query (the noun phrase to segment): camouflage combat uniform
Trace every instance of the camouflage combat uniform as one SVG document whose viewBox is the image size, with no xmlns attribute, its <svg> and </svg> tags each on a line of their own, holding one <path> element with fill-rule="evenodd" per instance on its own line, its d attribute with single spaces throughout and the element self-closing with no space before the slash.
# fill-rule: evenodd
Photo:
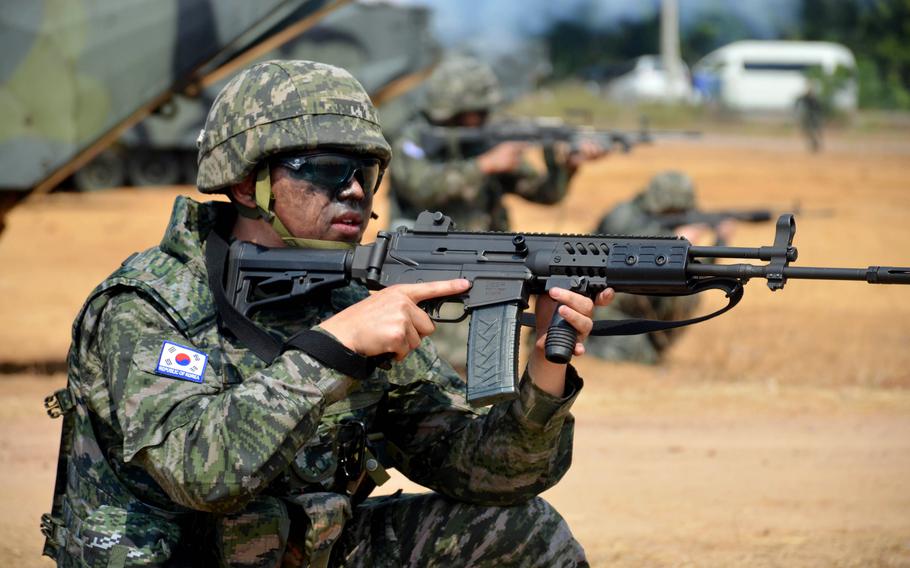
<svg viewBox="0 0 910 568">
<path fill-rule="evenodd" d="M 559 480 L 570 465 L 574 421 L 569 411 L 582 383 L 570 366 L 564 399 L 549 396 L 523 376 L 519 399 L 484 409 L 472 409 L 464 399 L 465 384 L 437 355 L 428 339 L 404 360 L 347 387 L 351 379 L 292 347 L 267 364 L 220 326 L 208 281 L 204 250 L 217 219 L 236 214 L 232 205 L 196 202 L 182 197 L 178 199 L 161 245 L 132 256 L 90 295 L 74 324 L 67 385 L 47 402 L 48 409 L 65 416 L 53 513 L 42 518 L 47 554 L 63 566 L 291 566 L 499 565 L 585 566 L 584 553 L 557 512 L 536 495 Z M 254 321 L 281 341 L 303 329 L 317 329 L 321 321 L 365 297 L 366 289 L 354 285 L 311 296 L 293 307 L 259 312 Z M 437 493 L 364 499 L 373 483 L 384 481 L 381 461 Z M 343 437 L 353 423 L 361 426 L 370 448 L 347 478 L 347 442 Z M 172 352 L 191 374 L 174 375 Z"/>
<path fill-rule="evenodd" d="M 514 194 L 535 203 L 554 204 L 566 197 L 570 175 L 568 168 L 558 165 L 553 148 L 544 148 L 544 157 L 547 167 L 546 173 L 542 173 L 525 161 L 515 173 L 486 175 L 479 170 L 474 156 L 462 155 L 457 147 L 450 148 L 441 155 L 428 156 L 420 146 L 421 132 L 430 125 L 424 117 L 416 117 L 404 127 L 400 136 L 393 144 L 395 163 L 390 172 L 392 228 L 402 225 L 411 226 L 419 213 L 425 210 L 442 211 L 454 219 L 459 230 L 483 231 L 487 230 L 508 231 L 511 225 L 502 198 L 507 194 Z"/>
<path fill-rule="evenodd" d="M 682 212 L 695 208 L 694 190 L 691 180 L 683 174 L 671 171 L 656 175 L 645 189 L 628 202 L 621 203 L 603 217 L 595 230 L 596 234 L 629 235 L 667 235 L 667 230 L 652 217 L 660 213 L 673 211 Z M 586 352 L 603 359 L 650 364 L 659 363 L 662 354 L 678 337 L 682 329 L 672 329 L 646 334 L 618 336 L 589 337 L 585 345 Z M 694 296 L 665 297 L 618 294 L 610 306 L 595 308 L 594 319 L 599 320 L 613 320 L 635 318 L 673 320 L 688 318 L 697 307 L 698 301 Z"/>
<path fill-rule="evenodd" d="M 422 210 L 442 211 L 451 217 L 459 230 L 484 231 L 509 231 L 510 225 L 503 198 L 507 194 L 514 194 L 535 203 L 555 204 L 566 196 L 572 172 L 558 161 L 553 147 L 544 148 L 545 173 L 540 172 L 525 160 L 516 171 L 506 174 L 486 175 L 477 167 L 476 154 L 466 152 L 456 144 L 430 155 L 421 145 L 422 133 L 434 122 L 444 121 L 462 111 L 487 111 L 500 101 L 499 87 L 491 68 L 471 58 L 457 57 L 445 61 L 434 72 L 428 82 L 423 116 L 415 117 L 406 125 L 393 145 L 395 163 L 390 172 L 390 190 L 391 228 L 402 226 L 412 227 L 417 216 Z M 465 368 L 468 327 L 466 322 L 441 326 L 433 338 L 443 356 L 459 369 Z"/>
</svg>

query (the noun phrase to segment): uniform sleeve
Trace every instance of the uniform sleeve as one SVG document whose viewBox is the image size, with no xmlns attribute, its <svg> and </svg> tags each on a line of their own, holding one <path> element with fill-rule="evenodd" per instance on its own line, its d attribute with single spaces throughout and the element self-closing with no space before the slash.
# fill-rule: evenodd
<svg viewBox="0 0 910 568">
<path fill-rule="evenodd" d="M 395 161 L 390 172 L 397 196 L 403 201 L 418 209 L 431 209 L 444 207 L 447 202 L 454 200 L 470 201 L 476 198 L 483 188 L 486 177 L 480 170 L 474 159 L 450 160 L 436 160 L 426 156 L 422 148 L 414 141 L 412 136 L 405 135 L 395 143 L 394 149 Z"/>
<path fill-rule="evenodd" d="M 553 147 L 545 147 L 544 152 L 544 160 L 546 164 L 546 173 L 540 173 L 527 162 L 523 163 L 518 172 L 514 175 L 502 176 L 502 180 L 505 192 L 518 194 L 525 199 L 536 203 L 551 204 L 557 203 L 565 197 L 568 191 L 569 182 L 573 174 L 567 167 L 558 163 L 555 157 L 555 153 Z"/>
<path fill-rule="evenodd" d="M 292 461 L 298 449 L 313 435 L 326 405 L 344 396 L 351 379 L 324 367 L 299 351 L 287 351 L 262 371 L 251 376 L 233 388 L 224 389 L 211 364 L 207 364 L 201 383 L 163 376 L 155 370 L 165 341 L 192 348 L 187 338 L 181 336 L 160 313 L 136 295 L 126 294 L 114 298 L 103 310 L 95 344 L 109 395 L 109 415 L 123 436 L 123 460 L 144 468 L 176 503 L 195 509 L 221 513 L 238 511 Z"/>
<path fill-rule="evenodd" d="M 430 343 L 425 341 L 424 346 L 410 355 L 403 366 L 410 378 L 400 374 L 389 379 L 393 384 L 386 432 L 394 465 L 410 479 L 451 498 L 479 504 L 506 505 L 523 502 L 555 484 L 569 468 L 571 460 L 574 420 L 569 411 L 583 384 L 571 366 L 567 369 L 567 391 L 563 398 L 552 397 L 534 385 L 527 373 L 521 378 L 519 398 L 483 409 L 472 409 L 464 399 L 465 383 L 446 363 L 439 359 Z"/>
</svg>

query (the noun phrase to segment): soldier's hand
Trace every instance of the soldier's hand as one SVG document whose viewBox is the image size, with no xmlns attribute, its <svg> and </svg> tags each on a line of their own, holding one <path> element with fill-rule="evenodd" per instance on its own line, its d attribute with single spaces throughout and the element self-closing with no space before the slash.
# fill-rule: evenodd
<svg viewBox="0 0 910 568">
<path fill-rule="evenodd" d="M 736 230 L 736 221 L 731 219 L 726 219 L 718 223 L 715 229 L 714 228 L 718 242 L 729 243 L 732 239 Z"/>
<path fill-rule="evenodd" d="M 686 239 L 693 244 L 701 244 L 711 232 L 711 228 L 707 224 L 699 223 L 678 226 L 675 230 L 676 235 Z"/>
<path fill-rule="evenodd" d="M 527 148 L 529 144 L 522 142 L 504 142 L 495 146 L 486 152 L 478 156 L 476 160 L 479 169 L 486 175 L 513 172 L 520 166 L 524 152 Z"/>
<path fill-rule="evenodd" d="M 592 300 L 586 296 L 560 288 L 554 288 L 547 294 L 541 294 L 538 298 L 535 308 L 537 337 L 534 347 L 543 354 L 546 334 L 554 312 L 559 305 L 559 313 L 578 333 L 574 355 L 584 355 L 583 343 L 590 333 L 593 327 L 593 310 L 595 306 L 607 306 L 613 301 L 615 294 L 611 288 L 607 288 Z"/>
<path fill-rule="evenodd" d="M 427 313 L 416 304 L 421 301 L 433 298 L 458 295 L 470 288 L 470 282 L 464 278 L 445 281 L 390 286 L 347 308 L 321 323 L 321 327 L 330 333 L 349 349 L 365 356 L 372 356 L 390 353 L 399 361 L 403 359 L 420 344 L 422 338 L 431 334 L 436 326 Z"/>
<path fill-rule="evenodd" d="M 585 162 L 599 159 L 605 156 L 609 153 L 609 149 L 603 147 L 595 141 L 591 140 L 582 140 L 573 150 L 568 156 L 567 161 L 567 165 L 571 168 L 575 169 Z"/>
<path fill-rule="evenodd" d="M 535 384 L 543 390 L 557 397 L 563 396 L 565 388 L 565 365 L 549 362 L 545 356 L 545 339 L 553 313 L 558 306 L 560 315 L 578 332 L 577 342 L 574 349 L 574 356 L 582 356 L 585 352 L 583 343 L 593 329 L 593 311 L 596 306 L 608 306 L 615 297 L 614 291 L 608 288 L 597 295 L 594 300 L 582 295 L 564 289 L 554 288 L 547 294 L 538 296 L 535 308 L 537 334 L 534 351 L 529 358 L 528 371 Z"/>
</svg>

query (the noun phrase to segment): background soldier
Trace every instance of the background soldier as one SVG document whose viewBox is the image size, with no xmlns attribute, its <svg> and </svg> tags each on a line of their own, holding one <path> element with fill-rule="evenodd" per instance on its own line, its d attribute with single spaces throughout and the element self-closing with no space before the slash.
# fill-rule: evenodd
<svg viewBox="0 0 910 568">
<path fill-rule="evenodd" d="M 422 210 L 440 210 L 454 219 L 459 230 L 508 231 L 510 226 L 503 198 L 507 194 L 514 194 L 536 203 L 555 204 L 566 196 L 569 182 L 581 163 L 604 156 L 604 150 L 592 142 L 586 142 L 574 153 L 564 144 L 544 146 L 543 153 L 546 171 L 541 173 L 523 157 L 529 145 L 524 142 L 506 142 L 474 152 L 454 144 L 432 155 L 421 144 L 422 133 L 430 126 L 445 127 L 479 127 L 485 124 L 491 112 L 502 100 L 498 79 L 489 66 L 473 58 L 453 55 L 442 62 L 427 81 L 422 113 L 407 124 L 394 144 L 395 164 L 390 173 L 391 228 L 411 225 Z M 467 324 L 443 326 L 433 339 L 446 359 L 463 373 L 466 364 Z"/>
<path fill-rule="evenodd" d="M 796 110 L 800 127 L 806 139 L 808 147 L 811 152 L 816 153 L 820 151 L 822 147 L 822 133 L 824 118 L 824 107 L 822 102 L 816 93 L 814 86 L 810 83 L 805 93 L 798 98 L 796 102 Z"/>
<path fill-rule="evenodd" d="M 665 235 L 669 232 L 655 217 L 662 214 L 685 213 L 696 209 L 695 189 L 692 180 L 686 175 L 677 171 L 667 171 L 654 176 L 645 188 L 631 200 L 618 205 L 603 217 L 595 230 L 596 234 L 635 235 Z M 586 345 L 586 352 L 607 360 L 655 364 L 659 362 L 662 354 L 679 336 L 683 327 L 651 333 L 626 336 L 603 336 L 590 338 Z M 596 320 L 638 318 L 667 320 L 684 319 L 693 313 L 699 301 L 696 296 L 666 297 L 619 294 L 609 307 L 595 309 Z M 675 233 L 697 243 L 710 231 L 705 225 L 683 225 L 675 228 Z M 726 242 L 732 234 L 732 222 L 726 221 L 717 226 L 715 237 L 720 241 Z"/>
<path fill-rule="evenodd" d="M 479 410 L 466 405 L 463 382 L 425 340 L 435 327 L 416 302 L 466 290 L 466 280 L 391 287 L 371 295 L 359 284 L 313 296 L 299 302 L 253 315 L 253 328 L 284 344 L 279 356 L 263 361 L 241 328 L 225 319 L 217 275 L 232 237 L 269 246 L 348 247 L 360 240 L 372 210 L 372 199 L 391 154 L 364 89 L 343 69 L 305 61 L 274 61 L 253 66 L 230 81 L 214 102 L 200 137 L 198 188 L 205 193 L 227 193 L 233 204 L 178 198 L 161 245 L 132 256 L 92 293 L 74 324 L 67 388 L 54 394 L 65 417 L 53 511 L 42 519 L 47 553 L 64 566 L 184 565 L 285 566 L 499 565 L 586 566 L 584 554 L 560 515 L 536 495 L 559 480 L 570 465 L 574 421 L 568 411 L 583 384 L 571 366 L 552 365 L 543 358 L 542 337 L 532 354 L 516 400 Z M 543 330 L 556 305 L 584 339 L 591 328 L 592 300 L 558 289 L 537 304 Z M 439 493 L 364 499 L 385 474 L 380 461 Z M 369 357 L 392 352 L 396 359 L 388 370 L 373 369 Z"/>
</svg>

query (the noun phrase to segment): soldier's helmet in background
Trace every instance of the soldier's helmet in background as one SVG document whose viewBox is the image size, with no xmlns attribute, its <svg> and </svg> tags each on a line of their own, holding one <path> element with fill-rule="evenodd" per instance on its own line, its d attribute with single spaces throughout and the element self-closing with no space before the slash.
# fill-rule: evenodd
<svg viewBox="0 0 910 568">
<path fill-rule="evenodd" d="M 263 159 L 276 154 L 319 149 L 336 150 L 379 157 L 385 167 L 391 156 L 391 149 L 380 128 L 378 113 L 361 84 L 346 70 L 326 64 L 300 60 L 284 61 L 274 60 L 257 64 L 241 72 L 226 85 L 215 99 L 197 142 L 199 148 L 197 186 L 203 193 L 218 193 L 247 177 Z"/>
<path fill-rule="evenodd" d="M 434 122 L 444 122 L 462 112 L 479 111 L 487 111 L 501 102 L 502 95 L 497 77 L 488 65 L 474 58 L 460 55 L 449 57 L 439 64 L 428 79 L 422 107 L 423 112 Z"/>
<path fill-rule="evenodd" d="M 649 182 L 647 186 L 639 196 L 639 202 L 642 208 L 649 213 L 656 214 L 672 211 L 685 211 L 695 207 L 695 198 L 694 185 L 690 177 L 680 171 L 665 171 L 654 176 Z"/>
</svg>

